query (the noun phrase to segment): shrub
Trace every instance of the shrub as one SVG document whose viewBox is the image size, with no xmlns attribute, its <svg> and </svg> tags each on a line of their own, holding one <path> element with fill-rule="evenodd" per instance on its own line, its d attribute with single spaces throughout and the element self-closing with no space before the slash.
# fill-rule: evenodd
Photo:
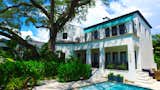
<svg viewBox="0 0 160 90">
<path fill-rule="evenodd" d="M 35 79 L 39 79 L 43 77 L 44 75 L 44 63 L 43 62 L 33 61 L 28 61 L 24 62 L 21 62 L 25 65 L 23 66 L 22 67 L 23 72 L 21 72 L 25 74 L 23 75 L 34 77 Z M 20 64 L 21 66 L 21 63 Z"/>
<path fill-rule="evenodd" d="M 22 61 L 12 62 L 8 61 L 2 64 L 0 64 L 0 74 L 1 72 L 0 79 L 0 85 L 4 86 L 5 88 L 6 86 L 10 80 L 10 79 L 14 78 L 25 77 L 31 77 L 35 79 L 35 83 L 38 80 L 43 77 L 44 73 L 44 63 L 35 61 Z"/>
<path fill-rule="evenodd" d="M 14 78 L 10 79 L 9 83 L 8 81 L 6 88 L 5 86 L 5 90 L 22 90 L 24 85 L 24 82 L 23 84 L 24 80 L 21 76 L 20 78 Z"/>
<path fill-rule="evenodd" d="M 107 67 L 107 69 L 115 69 L 115 64 L 108 64 Z"/>
<path fill-rule="evenodd" d="M 52 77 L 56 75 L 57 75 L 57 71 L 58 63 L 54 62 L 56 61 L 51 61 L 49 62 L 45 62 L 44 65 L 44 70 L 45 68 L 44 72 L 45 71 L 44 75 L 46 76 L 44 77 Z"/>
<path fill-rule="evenodd" d="M 44 79 L 44 77 L 52 77 L 56 75 L 57 75 L 57 71 L 58 63 L 57 63 L 53 61 L 32 61 L 34 60 L 26 61 L 12 61 L 10 60 L 3 63 L 0 63 L 0 87 L 5 87 L 9 88 L 9 86 L 13 87 L 15 85 L 12 83 L 19 83 L 16 81 L 23 78 L 19 78 L 22 77 L 25 79 L 29 78 L 28 79 L 30 80 L 24 81 L 25 82 L 33 85 L 37 84 L 37 81 L 41 79 Z M 11 80 L 15 80 L 15 82 L 11 82 Z"/>
<path fill-rule="evenodd" d="M 89 65 L 84 64 L 80 63 L 79 62 L 75 60 L 76 61 L 72 60 L 74 61 L 70 61 L 64 64 L 60 64 L 60 66 L 58 68 L 58 80 L 62 82 L 71 81 L 75 81 L 81 79 L 88 79 L 90 77 L 91 73 L 91 66 Z"/>
<path fill-rule="evenodd" d="M 16 71 L 17 69 L 15 65 L 15 62 L 6 62 L 2 64 L 0 64 L 0 85 L 6 85 L 6 84 L 9 80 L 11 78 L 15 75 L 16 75 Z"/>
<path fill-rule="evenodd" d="M 108 74 L 108 81 L 114 81 L 114 75 L 115 74 L 112 73 Z"/>
<path fill-rule="evenodd" d="M 122 77 L 119 73 L 116 77 L 116 81 L 119 82 L 123 82 L 123 75 Z"/>
<path fill-rule="evenodd" d="M 123 76 L 119 75 L 121 74 L 115 75 L 113 73 L 109 73 L 111 74 L 108 74 L 108 81 L 114 81 L 119 82 L 123 82 Z"/>
<path fill-rule="evenodd" d="M 126 64 L 120 64 L 122 65 L 118 65 L 117 68 L 117 69 L 122 70 L 127 70 L 128 69 Z"/>
</svg>

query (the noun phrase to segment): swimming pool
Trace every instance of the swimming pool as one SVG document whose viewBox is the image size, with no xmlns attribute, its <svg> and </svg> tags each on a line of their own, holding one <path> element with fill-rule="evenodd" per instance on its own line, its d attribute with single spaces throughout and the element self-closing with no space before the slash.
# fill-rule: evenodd
<svg viewBox="0 0 160 90">
<path fill-rule="evenodd" d="M 144 88 L 136 86 L 134 86 L 126 84 L 119 83 L 107 82 L 102 82 L 104 83 L 99 83 L 88 86 L 82 87 L 78 90 L 152 90 L 150 89 Z"/>
</svg>

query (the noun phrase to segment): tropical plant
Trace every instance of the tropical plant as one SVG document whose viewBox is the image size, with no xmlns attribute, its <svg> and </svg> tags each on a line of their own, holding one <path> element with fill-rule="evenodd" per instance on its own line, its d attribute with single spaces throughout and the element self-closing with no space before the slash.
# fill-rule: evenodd
<svg viewBox="0 0 160 90">
<path fill-rule="evenodd" d="M 127 70 L 128 68 L 127 69 L 127 64 L 121 64 L 116 67 L 116 68 L 120 70 Z"/>
<path fill-rule="evenodd" d="M 0 64 L 0 87 L 5 87 L 9 85 L 7 84 L 11 84 L 9 86 L 12 84 L 13 85 L 15 83 L 20 83 L 16 81 L 18 80 L 17 79 L 19 80 L 20 79 L 22 80 L 24 85 L 23 87 L 27 87 L 29 85 L 32 87 L 38 83 L 38 80 L 48 78 L 52 78 L 57 75 L 58 64 L 60 64 L 53 61 L 40 61 L 42 60 L 37 61 L 33 60 L 25 61 L 16 61 L 8 60 Z M 11 80 L 16 80 L 12 82 Z"/>
<path fill-rule="evenodd" d="M 44 63 L 44 70 L 45 72 L 44 73 L 45 77 L 52 77 L 52 78 L 57 75 L 57 70 L 59 65 L 57 65 L 59 64 L 54 61 L 48 61 L 50 62 L 46 61 Z"/>
<path fill-rule="evenodd" d="M 117 76 L 116 74 L 116 81 L 119 82 L 123 82 L 123 75 L 122 77 L 119 73 Z"/>
<path fill-rule="evenodd" d="M 7 86 L 3 89 L 8 90 L 22 90 L 24 86 L 24 78 L 22 77 L 18 77 L 20 78 L 14 78 L 10 79 L 8 83 L 7 82 Z"/>
<path fill-rule="evenodd" d="M 124 80 L 123 76 L 119 75 L 121 74 L 115 75 L 113 73 L 109 73 L 108 76 L 108 81 L 114 81 L 119 82 L 123 82 L 123 78 Z"/>
<path fill-rule="evenodd" d="M 115 69 L 116 68 L 115 64 L 109 64 L 105 67 L 108 69 Z"/>
<path fill-rule="evenodd" d="M 91 73 L 91 66 L 89 65 L 84 64 L 80 63 L 77 61 L 73 61 L 75 60 L 68 62 L 64 64 L 60 64 L 60 66 L 58 68 L 58 73 L 57 77 L 58 75 L 58 80 L 62 82 L 72 81 L 76 81 L 82 79 L 88 79 L 90 77 Z"/>
<path fill-rule="evenodd" d="M 108 81 L 114 81 L 114 74 L 113 73 L 109 73 L 108 76 Z"/>
<path fill-rule="evenodd" d="M 153 41 L 154 53 L 154 57 L 156 64 L 157 62 L 158 69 L 160 69 L 160 34 L 155 34 L 157 35 L 153 35 Z"/>
</svg>

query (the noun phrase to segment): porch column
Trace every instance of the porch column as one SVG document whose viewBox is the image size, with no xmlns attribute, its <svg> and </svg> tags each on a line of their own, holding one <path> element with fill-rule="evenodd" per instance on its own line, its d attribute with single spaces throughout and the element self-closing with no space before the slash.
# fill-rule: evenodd
<svg viewBox="0 0 160 90">
<path fill-rule="evenodd" d="M 141 56 L 141 49 L 139 48 L 136 49 L 137 55 L 137 69 L 142 70 L 142 69 Z"/>
<path fill-rule="evenodd" d="M 135 66 L 135 53 L 134 44 L 131 40 L 131 42 L 129 42 L 128 47 L 128 65 L 129 75 L 128 76 L 130 77 L 127 77 L 131 80 L 135 80 L 135 71 L 136 73 L 135 69 L 136 71 Z"/>
<path fill-rule="evenodd" d="M 105 52 L 104 47 L 100 47 L 99 50 L 100 54 L 99 59 L 99 68 L 103 70 L 104 70 L 105 64 Z"/>
<path fill-rule="evenodd" d="M 91 51 L 92 50 L 88 49 L 86 51 L 86 64 L 91 64 Z"/>
</svg>

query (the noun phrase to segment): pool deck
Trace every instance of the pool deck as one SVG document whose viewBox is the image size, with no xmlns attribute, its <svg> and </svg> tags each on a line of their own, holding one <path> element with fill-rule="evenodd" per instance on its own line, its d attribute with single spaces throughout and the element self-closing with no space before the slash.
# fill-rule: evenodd
<svg viewBox="0 0 160 90">
<path fill-rule="evenodd" d="M 90 85 L 96 83 L 98 83 L 103 82 L 108 80 L 105 78 L 103 78 L 99 79 L 101 78 L 93 79 L 92 78 L 87 80 L 74 81 L 65 83 L 61 83 L 55 80 L 47 80 L 43 81 L 44 85 L 40 86 L 36 86 L 33 90 L 63 90 L 74 89 L 75 90 L 79 87 Z"/>
<path fill-rule="evenodd" d="M 107 81 L 107 78 L 103 78 L 105 77 L 101 78 L 93 78 L 95 79 L 91 78 L 87 80 L 74 81 L 65 83 L 61 83 L 55 80 L 45 80 L 43 81 L 44 85 L 38 86 L 37 86 L 32 90 L 65 90 L 72 89 L 77 90 L 78 87 L 86 86 L 89 85 L 102 82 Z M 134 83 L 124 82 L 127 84 L 134 85 L 142 87 L 149 88 L 155 90 L 160 90 L 160 82 L 157 81 L 156 84 L 152 85 L 144 85 L 136 83 Z"/>
</svg>

